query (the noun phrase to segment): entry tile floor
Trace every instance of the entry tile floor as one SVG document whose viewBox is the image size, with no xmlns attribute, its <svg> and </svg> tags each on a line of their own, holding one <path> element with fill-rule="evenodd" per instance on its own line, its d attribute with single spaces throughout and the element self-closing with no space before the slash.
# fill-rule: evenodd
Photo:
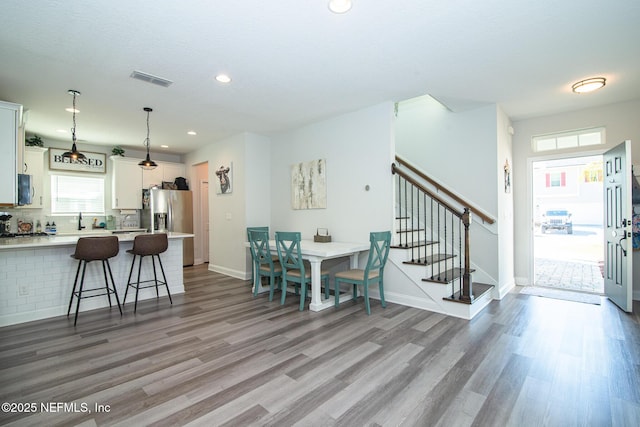
<svg viewBox="0 0 640 427">
<path fill-rule="evenodd" d="M 602 274 L 601 265 L 595 262 L 581 262 L 557 260 L 541 258 L 535 258 L 535 274 L 534 285 L 539 286 L 550 287 L 560 289 L 601 294 L 604 292 L 604 282 Z"/>
</svg>

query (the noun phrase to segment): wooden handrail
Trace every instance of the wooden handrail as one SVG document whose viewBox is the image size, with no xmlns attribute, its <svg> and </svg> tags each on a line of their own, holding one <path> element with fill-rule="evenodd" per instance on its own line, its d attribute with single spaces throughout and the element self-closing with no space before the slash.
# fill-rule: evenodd
<svg viewBox="0 0 640 427">
<path fill-rule="evenodd" d="M 396 155 L 395 158 L 398 163 L 406 167 L 421 178 L 433 185 L 437 190 L 442 192 L 461 205 L 468 208 L 474 214 L 481 218 L 485 222 L 491 224 L 495 223 L 495 219 L 485 214 L 481 210 L 452 192 L 442 185 L 425 174 L 400 156 Z M 392 173 L 397 173 L 400 171 L 393 164 L 392 169 Z M 406 174 L 401 175 L 406 179 L 409 180 Z M 436 198 L 433 194 L 429 192 L 432 197 Z M 424 191 L 428 191 L 422 187 L 420 188 Z M 450 208 L 453 212 L 457 212 L 456 210 Z"/>
<path fill-rule="evenodd" d="M 452 206 L 443 199 L 438 195 L 430 190 L 424 187 L 423 185 L 400 169 L 394 164 L 392 164 L 392 173 L 397 174 L 403 178 L 421 191 L 427 194 L 432 198 L 442 205 L 454 215 L 459 218 L 462 218 L 464 212 L 459 212 L 456 208 Z"/>
</svg>

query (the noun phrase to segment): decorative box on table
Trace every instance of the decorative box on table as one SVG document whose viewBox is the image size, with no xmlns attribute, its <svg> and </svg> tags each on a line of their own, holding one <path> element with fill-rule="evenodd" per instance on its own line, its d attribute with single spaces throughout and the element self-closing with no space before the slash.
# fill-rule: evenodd
<svg viewBox="0 0 640 427">
<path fill-rule="evenodd" d="M 314 242 L 320 242 L 322 243 L 331 242 L 331 237 L 329 234 L 328 229 L 320 228 L 318 228 L 316 234 L 315 236 L 314 234 Z"/>
</svg>

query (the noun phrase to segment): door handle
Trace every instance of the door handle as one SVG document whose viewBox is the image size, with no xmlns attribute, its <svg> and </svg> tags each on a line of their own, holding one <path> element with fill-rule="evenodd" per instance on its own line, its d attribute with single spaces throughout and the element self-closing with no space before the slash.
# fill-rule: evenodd
<svg viewBox="0 0 640 427">
<path fill-rule="evenodd" d="M 627 233 L 625 232 L 623 232 L 623 236 L 618 242 L 618 244 L 620 247 L 624 256 L 626 257 L 627 255 L 627 248 L 622 246 L 622 242 L 623 240 L 627 240 Z"/>
</svg>

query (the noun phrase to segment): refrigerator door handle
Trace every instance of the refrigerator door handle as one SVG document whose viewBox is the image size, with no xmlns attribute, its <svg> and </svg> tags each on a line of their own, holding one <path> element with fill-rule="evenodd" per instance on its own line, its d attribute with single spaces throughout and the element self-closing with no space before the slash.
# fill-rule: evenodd
<svg viewBox="0 0 640 427">
<path fill-rule="evenodd" d="M 174 231 L 173 228 L 173 205 L 171 197 L 167 197 L 167 209 L 166 226 L 166 230 L 169 231 Z"/>
</svg>

